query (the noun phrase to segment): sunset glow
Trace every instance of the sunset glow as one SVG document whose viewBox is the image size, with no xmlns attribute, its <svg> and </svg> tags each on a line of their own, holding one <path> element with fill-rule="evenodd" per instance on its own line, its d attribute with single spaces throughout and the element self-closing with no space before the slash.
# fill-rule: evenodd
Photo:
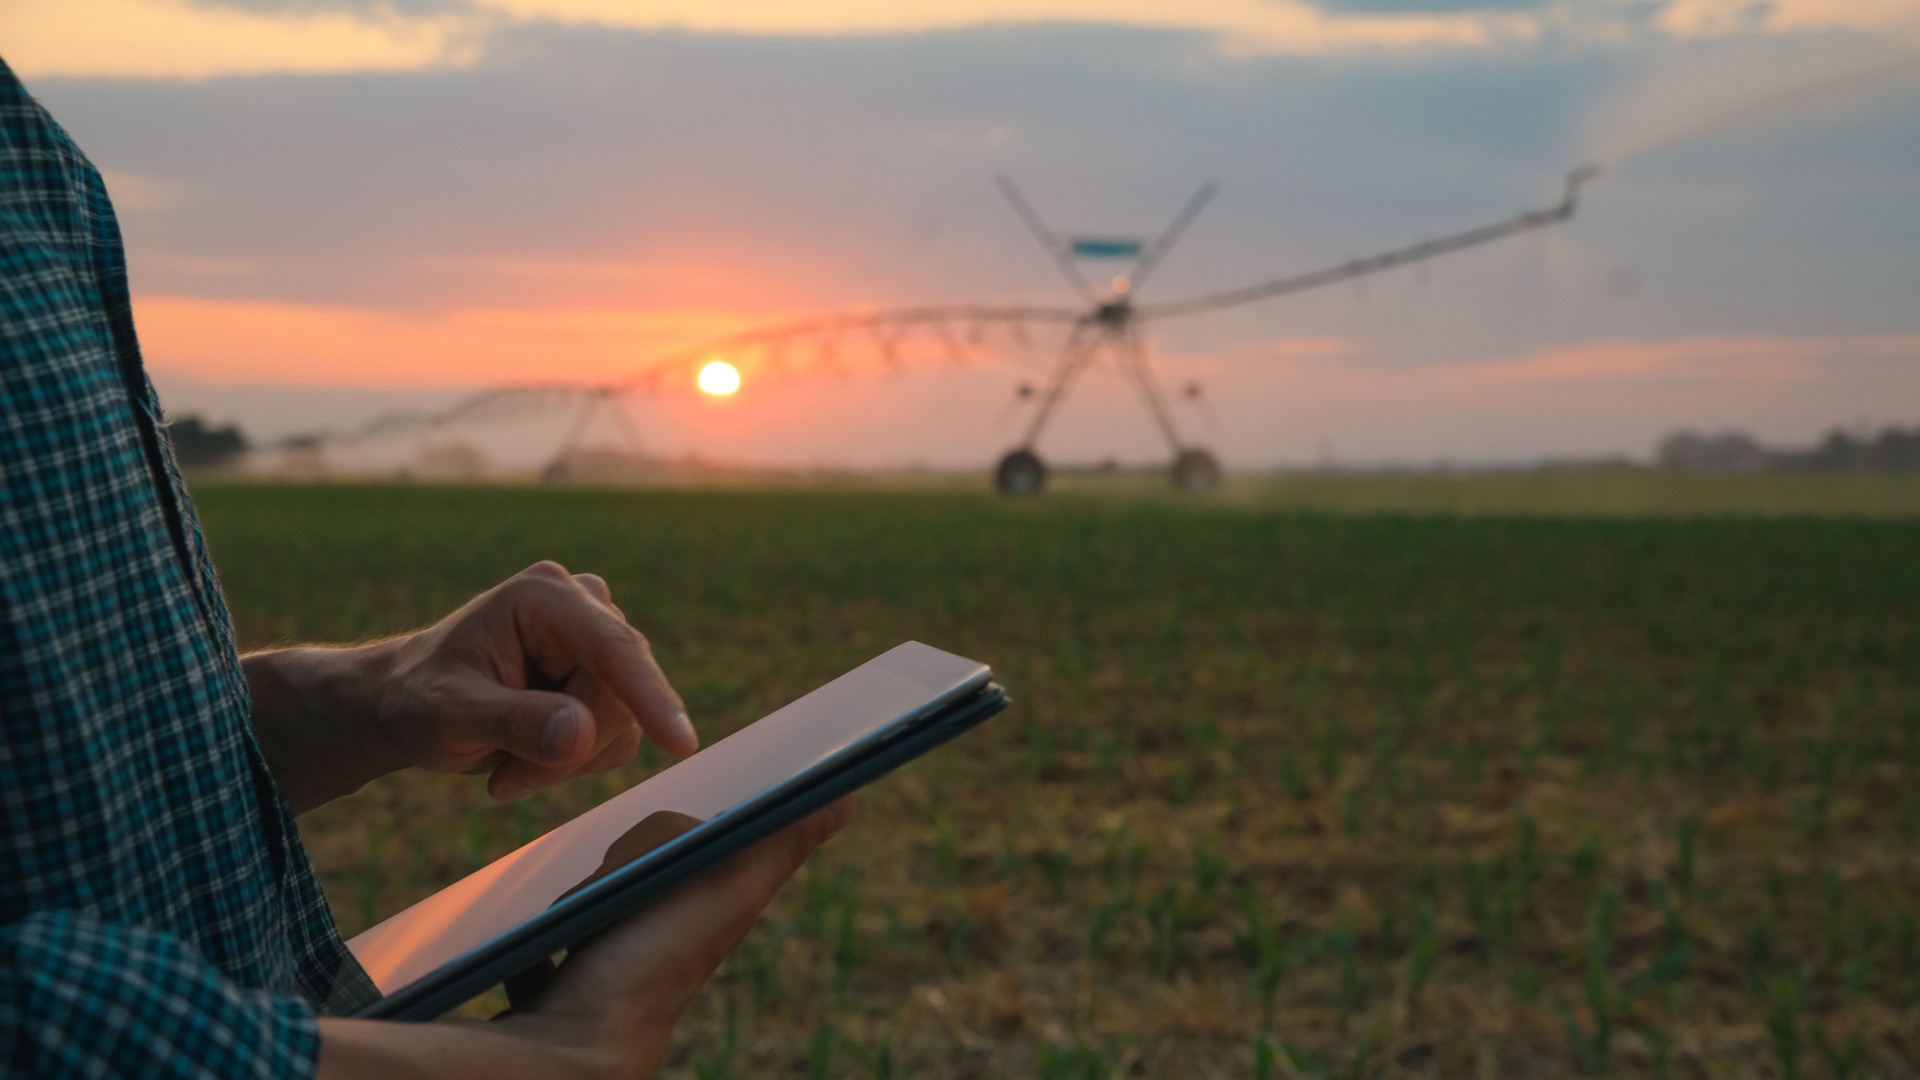
<svg viewBox="0 0 1920 1080">
<path fill-rule="evenodd" d="M 647 453 L 824 465 L 979 464 L 1018 439 L 1073 329 L 1069 322 L 916 321 L 909 330 L 762 335 L 767 326 L 920 308 L 1134 304 L 1154 377 L 1167 387 L 1205 387 L 1172 403 L 1181 435 L 1239 463 L 1480 461 L 1646 452 L 1668 430 L 1697 425 L 1803 444 L 1836 423 L 1908 423 L 1920 380 L 1920 332 L 1907 297 L 1915 272 L 1913 131 L 1920 81 L 1902 45 L 1920 32 L 1913 0 L 1677 0 L 1670 3 L 1425 5 L 1298 0 L 940 0 L 908 5 L 852 0 L 798 6 L 763 0 L 326 0 L 26 0 L 0 6 L 0 53 L 102 170 L 124 234 L 141 352 L 172 414 L 238 423 L 263 443 L 508 385 L 620 385 Z M 1297 274 L 1552 204 L 1565 168 L 1590 158 L 1611 166 L 1571 222 L 1540 236 L 1246 308 L 1162 318 L 1156 305 Z M 1164 448 L 1124 367 L 1106 359 L 1090 369 L 1045 435 L 1055 460 L 1147 459 Z M 1145 276 L 1120 262 L 1081 266 L 1064 282 L 994 188 L 1005 172 L 1059 236 L 1155 236 L 1207 177 L 1222 193 Z M 556 412 L 448 433 L 499 458 L 545 453 Z M 596 420 L 587 441 L 619 434 Z"/>
<path fill-rule="evenodd" d="M 698 384 L 701 390 L 707 394 L 715 396 L 725 396 L 734 394 L 739 390 L 741 382 L 740 374 L 734 366 L 724 361 L 714 360 L 704 366 L 698 374 Z"/>
<path fill-rule="evenodd" d="M 481 57 L 477 46 L 493 28 L 544 23 L 580 28 L 814 37 L 920 33 L 1016 23 L 1114 25 L 1213 34 L 1230 53 L 1320 53 L 1370 49 L 1467 49 L 1511 46 L 1567 32 L 1565 20 L 1502 4 L 1475 9 L 1422 11 L 1419 5 L 1340 8 L 1302 0 L 1198 0 L 1182 5 L 1130 0 L 948 0 L 911 4 L 856 0 L 799 5 L 760 0 L 674 0 L 640 5 L 627 0 L 479 0 L 463 5 L 291 5 L 197 4 L 179 0 L 69 0 L 65 4 L 0 4 L 0 37 L 9 43 L 9 62 L 26 75 L 133 76 L 194 79 L 246 73 L 372 71 L 470 66 Z M 1657 16 L 1663 32 L 1688 37 L 1798 30 L 1911 33 L 1915 25 L 1911 0 L 1783 0 L 1758 7 L 1740 0 L 1675 0 Z M 1609 27 L 1604 5 L 1592 5 L 1595 33 Z"/>
</svg>

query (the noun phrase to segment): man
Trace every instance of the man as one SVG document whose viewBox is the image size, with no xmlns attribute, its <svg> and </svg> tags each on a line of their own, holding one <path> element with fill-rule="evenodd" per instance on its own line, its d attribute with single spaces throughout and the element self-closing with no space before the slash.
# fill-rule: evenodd
<svg viewBox="0 0 1920 1080">
<path fill-rule="evenodd" d="M 0 61 L 0 680 L 0 1074 L 28 1076 L 635 1077 L 655 1070 L 691 998 L 802 860 L 849 817 L 842 803 L 753 848 L 571 954 L 536 997 L 490 1023 L 409 1025 L 342 1018 L 377 994 L 340 939 L 297 835 L 292 816 L 404 767 L 490 773 L 489 788 L 500 799 L 630 760 L 643 736 L 680 755 L 697 745 L 681 703 L 600 578 L 542 562 L 421 632 L 354 648 L 299 648 L 236 657 L 230 621 L 136 348 L 120 234 L 99 174 Z"/>
</svg>

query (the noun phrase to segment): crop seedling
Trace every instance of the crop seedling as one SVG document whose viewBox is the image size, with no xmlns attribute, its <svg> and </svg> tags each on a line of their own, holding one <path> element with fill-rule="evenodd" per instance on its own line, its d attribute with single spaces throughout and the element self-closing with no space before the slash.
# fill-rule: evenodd
<svg viewBox="0 0 1920 1080">
<path fill-rule="evenodd" d="M 1775 977 L 1768 985 L 1770 1007 L 1767 1019 L 1767 1028 L 1777 1065 L 1783 1080 L 1798 1080 L 1801 1051 L 1801 1023 L 1800 1010 L 1804 991 L 1801 979 L 1789 974 L 1782 974 Z"/>
<path fill-rule="evenodd" d="M 807 1055 L 809 1076 L 814 1080 L 829 1080 L 833 1075 L 833 1062 L 837 1039 L 837 1029 L 829 1022 L 817 1026 L 808 1040 Z"/>
<path fill-rule="evenodd" d="M 1423 993 L 1433 975 L 1439 955 L 1440 944 L 1436 913 L 1432 904 L 1428 902 L 1422 904 L 1415 926 L 1408 961 L 1407 985 L 1408 989 L 1407 1005 L 1410 1011 L 1417 1008 Z"/>
<path fill-rule="evenodd" d="M 1586 972 L 1584 991 L 1590 1026 L 1585 1028 L 1570 1014 L 1563 1011 L 1562 1017 L 1576 1061 L 1583 1071 L 1590 1075 L 1605 1075 L 1610 1067 L 1613 1031 L 1618 1003 L 1617 995 L 1610 982 L 1609 966 L 1619 899 L 1618 889 L 1610 885 L 1596 903 L 1589 925 Z"/>
<path fill-rule="evenodd" d="M 1676 853 L 1675 882 L 1683 890 L 1691 889 L 1694 884 L 1697 834 L 1697 823 L 1691 815 L 1680 818 L 1676 831 Z"/>
</svg>

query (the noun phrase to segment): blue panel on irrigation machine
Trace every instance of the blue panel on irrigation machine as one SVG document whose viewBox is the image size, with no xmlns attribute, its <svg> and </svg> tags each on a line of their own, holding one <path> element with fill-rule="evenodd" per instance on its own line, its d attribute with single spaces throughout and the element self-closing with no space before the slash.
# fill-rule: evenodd
<svg viewBox="0 0 1920 1080">
<path fill-rule="evenodd" d="M 1128 240 L 1089 238 L 1081 238 L 1070 241 L 1070 250 L 1075 257 L 1086 259 L 1130 259 L 1140 257 L 1143 244 L 1137 240 Z"/>
</svg>

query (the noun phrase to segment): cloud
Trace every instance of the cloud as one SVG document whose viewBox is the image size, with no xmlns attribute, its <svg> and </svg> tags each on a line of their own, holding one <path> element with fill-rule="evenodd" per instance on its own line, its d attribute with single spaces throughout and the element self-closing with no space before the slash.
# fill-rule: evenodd
<svg viewBox="0 0 1920 1080">
<path fill-rule="evenodd" d="M 1335 15 L 1393 16 L 1501 12 L 1543 12 L 1557 5 L 1556 0 L 1427 0 L 1312 0 L 1312 6 Z"/>
<path fill-rule="evenodd" d="M 1920 10 L 1908 0 L 1715 0 L 1672 0 L 1660 11 L 1656 24 L 1668 33 L 1683 36 L 1718 36 L 1757 33 L 1801 33 L 1831 31 L 1850 31 L 1876 34 L 1897 33 L 1912 44 L 1916 31 L 1920 31 Z"/>
<path fill-rule="evenodd" d="M 600 381 L 630 373 L 667 348 L 741 328 L 741 317 L 735 312 L 577 308 L 531 310 L 459 309 L 422 317 L 358 308 L 311 304 L 211 300 L 188 296 L 147 295 L 136 299 L 135 314 L 147 363 L 157 370 L 183 371 L 213 383 L 288 379 L 306 384 L 369 387 L 474 386 L 497 382 Z"/>
<path fill-rule="evenodd" d="M 11 64 L 26 77 L 200 78 L 267 73 L 411 70 L 471 64 L 503 28 L 540 24 L 627 30 L 819 37 L 910 34 L 1009 25 L 1084 25 L 1182 30 L 1208 35 L 1213 47 L 1235 52 L 1323 53 L 1365 49 L 1474 48 L 1535 37 L 1538 23 L 1529 12 L 1502 8 L 1380 15 L 1329 11 L 1298 0 L 1195 0 L 1176 6 L 1156 0 L 936 0 L 907 4 L 861 0 L 800 4 L 777 0 L 287 0 L 65 0 L 58 4 L 12 5 L 0 14 Z"/>
<path fill-rule="evenodd" d="M 1357 48 L 1456 47 L 1482 45 L 1532 33 L 1532 22 L 1509 11 L 1452 11 L 1384 18 L 1330 12 L 1300 0 L 1193 0 L 1174 6 L 1159 0 L 922 0 L 912 3 L 860 0 L 798 4 L 777 0 L 663 0 L 642 5 L 623 0 L 474 0 L 478 4 L 519 19 L 644 30 L 678 29 L 712 33 L 827 35 L 914 33 L 996 25 L 1071 24 L 1186 30 L 1217 35 L 1239 49 L 1306 53 Z"/>
<path fill-rule="evenodd" d="M 1154 230 L 1210 175 L 1223 191 L 1148 287 L 1149 300 L 1242 285 L 1550 204 L 1601 103 L 1623 98 L 1658 69 L 1791 70 L 1836 40 L 1742 35 L 1676 44 L 1541 42 L 1500 49 L 1227 55 L 1209 32 L 1084 25 L 1013 25 L 910 34 L 748 35 L 534 23 L 501 26 L 466 67 L 201 80 L 35 79 L 33 88 L 103 167 L 121 205 L 143 338 L 157 368 L 220 380 L 436 385 L 613 374 L 712 333 L 775 317 L 878 305 L 996 300 L 1058 302 L 1068 295 L 990 185 L 996 169 L 1012 173 L 1056 229 L 1127 235 Z M 1562 358 L 1493 371 L 1488 357 L 1547 357 L 1585 342 L 1893 339 L 1915 331 L 1910 285 L 1920 268 L 1920 147 L 1910 137 L 1920 99 L 1896 87 L 1655 153 L 1598 181 L 1572 224 L 1440 263 L 1252 309 L 1150 327 L 1165 379 L 1203 378 L 1232 460 L 1312 459 L 1316 432 L 1340 434 L 1344 455 L 1492 454 L 1492 432 L 1513 453 L 1642 446 L 1684 408 L 1660 404 L 1671 376 L 1630 349 L 1582 353 L 1604 379 Z M 953 443 L 955 455 L 991 453 L 1016 373 L 970 375 L 968 396 L 913 372 L 855 395 L 840 383 L 797 395 L 789 413 L 731 412 L 765 421 L 805 453 L 876 461 L 886 448 L 822 420 L 842 408 L 962 411 L 947 430 L 900 433 L 895 448 Z M 1675 398 L 1717 425 L 1755 416 L 1778 438 L 1843 418 L 1862 401 L 1912 402 L 1903 383 L 1864 391 L 1860 365 L 1840 352 L 1793 358 L 1796 382 L 1731 352 L 1675 362 L 1726 393 Z M 1154 453 L 1126 384 L 1099 377 L 1062 419 L 1061 454 Z M 1246 343 L 1287 341 L 1293 358 L 1216 377 L 1207 366 Z M 1338 343 L 1338 362 L 1301 370 L 1311 343 Z M 778 441 L 743 428 L 727 437 L 774 451 Z"/>
<path fill-rule="evenodd" d="M 948 299 L 1058 298 L 1060 286 L 989 183 L 998 168 L 1016 175 L 1058 228 L 1131 232 L 1158 227 L 1207 174 L 1224 181 L 1224 194 L 1155 282 L 1162 295 L 1253 278 L 1508 211 L 1554 193 L 1572 116 L 1613 62 L 1603 55 L 1450 60 L 1221 58 L 1196 34 L 1090 27 L 1013 27 L 888 38 L 760 38 L 535 26 L 500 34 L 489 57 L 466 69 L 189 83 L 43 82 L 34 87 L 101 164 L 191 193 L 170 205 L 126 208 L 136 283 L 146 291 L 427 311 L 452 307 L 619 304 L 795 308 Z M 145 250 L 254 262 L 259 272 L 212 288 L 142 260 Z"/>
<path fill-rule="evenodd" d="M 1664 50 L 1649 53 L 1638 76 L 1591 113 L 1585 141 L 1596 159 L 1617 166 L 1659 150 L 1748 133 L 1752 130 L 1840 114 L 1877 98 L 1920 86 L 1920 49 L 1873 37 L 1842 37 L 1790 44 L 1779 39 L 1746 38 L 1709 52 Z"/>
<path fill-rule="evenodd" d="M 1592 3 L 1534 0 L 1192 0 L 1177 5 L 1158 0 L 826 0 L 801 5 L 783 0 L 310 0 L 64 0 L 54 3 L 8 5 L 0 15 L 11 64 L 29 77 L 200 78 L 273 72 L 298 73 L 424 69 L 473 63 L 504 28 L 543 24 L 628 30 L 820 37 L 914 34 L 996 26 L 1079 25 L 1187 31 L 1207 36 L 1208 47 L 1232 56 L 1265 53 L 1324 55 L 1383 50 L 1415 51 L 1511 49 L 1542 41 L 1597 43 L 1656 34 L 1677 38 L 1844 32 L 1913 38 L 1920 33 L 1920 14 L 1908 0 L 1609 0 Z"/>
<path fill-rule="evenodd" d="M 77 0 L 73 2 L 9 4 L 0 15 L 8 62 L 22 78 L 200 79 L 273 73 L 298 74 L 427 69 L 473 62 L 484 26 L 472 16 L 445 11 L 410 14 L 414 7 L 341 3 L 237 4 L 193 4 L 180 0 Z"/>
<path fill-rule="evenodd" d="M 472 13 L 475 9 L 473 0 L 188 0 L 193 6 L 279 16 L 311 16 L 319 14 L 346 13 L 374 19 L 388 19 L 452 13 Z"/>
<path fill-rule="evenodd" d="M 780 0 L 660 0 L 642 5 L 625 0 L 470 0 L 472 4 L 519 19 L 648 30 L 679 29 L 703 32 L 819 35 L 888 34 L 1012 24 L 1083 24 L 1189 30 L 1214 34 L 1228 50 L 1312 53 L 1358 49 L 1503 47 L 1551 36 L 1572 40 L 1615 40 L 1624 31 L 1653 30 L 1678 37 L 1844 30 L 1874 33 L 1915 30 L 1920 18 L 1908 0 L 1436 0 L 1192 0 L 1176 5 L 1159 0 L 921 0 L 908 4 L 869 0 L 833 0 L 799 5 Z"/>
</svg>

